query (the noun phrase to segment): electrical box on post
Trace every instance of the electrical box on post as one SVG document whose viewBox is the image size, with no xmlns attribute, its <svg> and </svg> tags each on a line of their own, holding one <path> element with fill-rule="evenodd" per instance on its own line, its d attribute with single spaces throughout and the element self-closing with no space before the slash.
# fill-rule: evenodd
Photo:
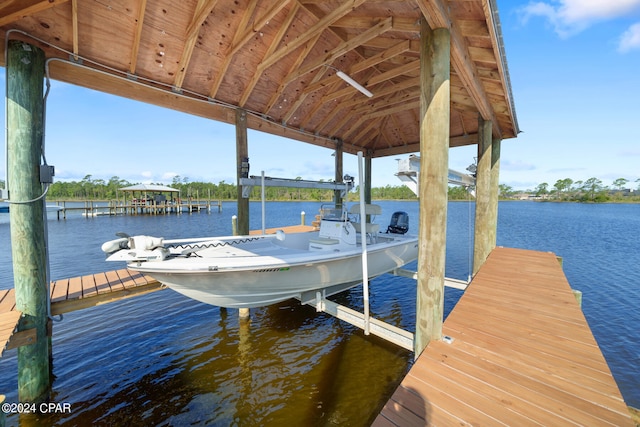
<svg viewBox="0 0 640 427">
<path fill-rule="evenodd" d="M 43 184 L 49 184 L 53 183 L 53 178 L 55 175 L 55 170 L 54 166 L 48 165 L 40 165 L 40 182 Z"/>
</svg>

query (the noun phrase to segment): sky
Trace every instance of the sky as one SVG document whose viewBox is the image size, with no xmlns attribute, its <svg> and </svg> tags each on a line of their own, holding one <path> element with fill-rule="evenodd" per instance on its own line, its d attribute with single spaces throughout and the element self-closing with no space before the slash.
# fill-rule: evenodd
<svg viewBox="0 0 640 427">
<path fill-rule="evenodd" d="M 569 178 L 576 182 L 598 177 L 607 187 L 620 177 L 629 180 L 628 189 L 640 187 L 640 134 L 636 127 L 640 122 L 640 0 L 547 0 L 541 1 L 497 0 L 517 118 L 521 132 L 517 138 L 503 140 L 501 148 L 500 183 L 518 190 L 530 190 L 545 182 L 551 189 L 558 180 Z M 48 99 L 45 150 L 48 164 L 55 166 L 55 180 L 60 181 L 79 181 L 88 176 L 107 181 L 115 176 L 132 183 L 171 183 L 177 175 L 181 181 L 194 181 L 235 183 L 235 128 L 229 125 L 53 81 Z M 249 130 L 248 139 L 251 174 L 275 177 L 332 180 L 334 176 L 334 159 L 332 150 Z M 402 185 L 396 176 L 398 159 L 407 156 L 392 156 L 373 160 L 373 187 Z M 477 155 L 477 146 L 450 148 L 449 168 L 464 172 Z M 358 177 L 357 156 L 344 154 L 344 173 Z M 0 68 L 0 96 L 5 97 L 6 69 Z M 3 149 L 0 167 L 0 179 L 5 179 L 6 163 Z M 0 112 L 5 118 L 5 105 L 3 101 Z"/>
</svg>

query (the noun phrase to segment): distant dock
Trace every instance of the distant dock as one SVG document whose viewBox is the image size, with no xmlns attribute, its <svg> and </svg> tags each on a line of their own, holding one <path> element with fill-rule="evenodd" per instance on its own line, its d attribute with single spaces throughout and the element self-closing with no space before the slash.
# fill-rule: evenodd
<svg viewBox="0 0 640 427">
<path fill-rule="evenodd" d="M 221 213 L 222 209 L 222 201 L 203 200 L 193 201 L 189 200 L 170 203 L 157 203 L 144 201 L 136 202 L 119 203 L 114 201 L 105 202 L 101 201 L 74 201 L 70 202 L 64 201 L 51 203 L 47 206 L 48 212 L 57 214 L 57 219 L 67 219 L 67 212 L 81 212 L 82 216 L 87 217 L 124 215 L 161 215 L 204 212 L 210 212 L 214 209 Z"/>
</svg>

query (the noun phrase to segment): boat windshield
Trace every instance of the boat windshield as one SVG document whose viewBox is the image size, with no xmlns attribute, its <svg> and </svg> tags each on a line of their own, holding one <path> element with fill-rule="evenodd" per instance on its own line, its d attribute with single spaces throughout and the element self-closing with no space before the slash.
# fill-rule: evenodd
<svg viewBox="0 0 640 427">
<path fill-rule="evenodd" d="M 325 220 L 340 221 L 344 220 L 346 217 L 346 212 L 344 209 L 336 207 L 335 205 L 322 205 L 320 209 L 321 219 Z"/>
</svg>

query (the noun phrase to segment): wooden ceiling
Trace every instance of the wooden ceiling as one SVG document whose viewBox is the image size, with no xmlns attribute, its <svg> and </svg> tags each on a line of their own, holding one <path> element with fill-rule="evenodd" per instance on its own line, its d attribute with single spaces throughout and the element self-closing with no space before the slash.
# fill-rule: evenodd
<svg viewBox="0 0 640 427">
<path fill-rule="evenodd" d="M 493 135 L 505 139 L 515 137 L 519 132 L 513 103 L 495 0 L 137 0 L 10 0 L 0 3 L 0 35 L 3 54 L 6 39 L 26 41 L 45 49 L 51 78 L 233 124 L 236 106 L 246 110 L 248 127 L 330 148 L 342 140 L 344 152 L 353 153 L 362 150 L 374 157 L 418 152 L 420 110 L 419 87 L 419 29 L 422 16 L 432 28 L 447 27 L 451 28 L 451 147 L 477 143 L 478 114 L 493 122 Z M 335 75 L 340 69 L 373 93 L 373 97 L 367 97 Z"/>
</svg>

